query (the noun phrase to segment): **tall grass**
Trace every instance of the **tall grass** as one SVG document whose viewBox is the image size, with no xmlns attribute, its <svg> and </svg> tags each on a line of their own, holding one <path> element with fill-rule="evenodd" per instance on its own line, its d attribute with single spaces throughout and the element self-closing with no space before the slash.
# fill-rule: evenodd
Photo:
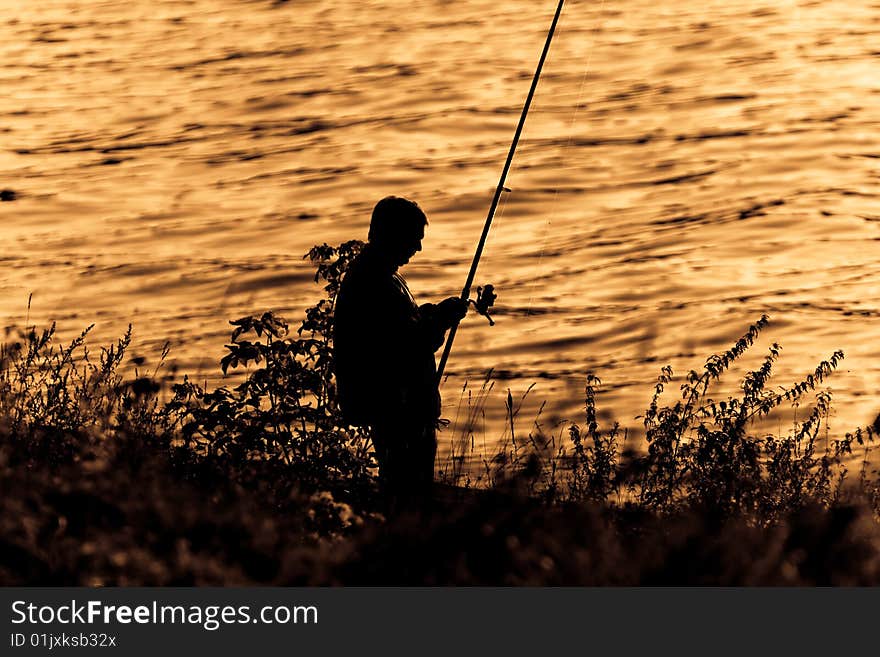
<svg viewBox="0 0 880 657">
<path fill-rule="evenodd" d="M 475 451 L 472 436 L 470 457 L 486 464 L 484 481 L 492 485 L 519 478 L 528 492 L 550 502 L 586 502 L 619 508 L 638 508 L 662 515 L 693 511 L 720 517 L 742 516 L 759 525 L 770 525 L 786 514 L 811 506 L 827 508 L 858 497 L 876 512 L 877 471 L 873 469 L 874 429 L 861 427 L 831 439 L 827 422 L 831 409 L 831 393 L 820 386 L 845 356 L 837 350 L 791 386 L 771 386 L 772 370 L 782 348 L 774 343 L 757 368 L 744 374 L 739 386 L 740 395 L 719 399 L 714 389 L 724 373 L 745 356 L 770 319 L 763 315 L 727 350 L 709 356 L 700 370 L 690 370 L 678 385 L 678 395 L 669 393 L 676 379 L 670 366 L 662 368 L 641 418 L 645 428 L 645 444 L 638 450 L 616 421 L 603 430 L 599 425 L 598 397 L 602 382 L 593 374 L 585 375 L 583 424 L 570 423 L 560 435 L 545 435 L 536 419 L 531 430 L 520 431 L 515 427 L 523 399 L 517 404 L 509 391 L 506 403 L 506 427 L 499 451 L 491 456 Z M 761 433 L 762 421 L 786 404 L 794 409 L 789 430 L 783 434 Z M 470 432 L 486 394 L 469 403 L 465 430 Z M 797 410 L 808 408 L 805 418 L 798 419 Z M 466 457 L 460 448 L 455 458 L 462 462 Z M 481 392 L 491 388 L 492 381 L 482 383 Z M 849 471 L 855 464 L 859 470 L 854 477 Z"/>
</svg>

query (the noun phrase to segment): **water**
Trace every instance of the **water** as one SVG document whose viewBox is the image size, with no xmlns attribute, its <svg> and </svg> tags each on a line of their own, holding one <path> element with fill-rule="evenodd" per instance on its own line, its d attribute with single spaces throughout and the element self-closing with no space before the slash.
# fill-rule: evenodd
<svg viewBox="0 0 880 657">
<path fill-rule="evenodd" d="M 417 199 L 431 219 L 423 251 L 404 271 L 417 298 L 430 301 L 459 292 L 554 9 L 555 2 L 470 0 L 357 2 L 242 0 L 0 0 L 0 187 L 15 189 L 20 198 L 0 205 L 5 250 L 0 288 L 0 315 L 6 324 L 24 323 L 28 293 L 34 293 L 31 321 L 55 320 L 69 334 L 95 321 L 95 338 L 109 340 L 133 322 L 138 352 L 155 358 L 166 339 L 181 370 L 214 378 L 232 317 L 271 308 L 293 319 L 320 295 L 302 256 L 313 244 L 365 237 L 370 208 L 391 192 Z M 662 364 L 683 372 L 729 345 L 766 311 L 773 321 L 746 365 L 755 366 L 771 341 L 783 344 L 776 383 L 790 384 L 840 347 L 847 357 L 833 379 L 835 433 L 867 424 L 878 411 L 880 292 L 880 148 L 880 3 L 833 0 L 682 0 L 569 2 L 550 55 L 476 281 L 498 288 L 497 326 L 471 316 L 459 331 L 443 389 L 449 417 L 454 417 L 464 379 L 477 383 L 490 367 L 500 376 L 486 407 L 485 436 L 501 436 L 506 389 L 518 396 L 535 382 L 522 415 L 527 425 L 539 402 L 547 401 L 542 422 L 577 417 L 586 372 L 603 379 L 602 415 L 635 429 Z M 784 431 L 791 413 L 784 408 L 776 427 Z"/>
</svg>

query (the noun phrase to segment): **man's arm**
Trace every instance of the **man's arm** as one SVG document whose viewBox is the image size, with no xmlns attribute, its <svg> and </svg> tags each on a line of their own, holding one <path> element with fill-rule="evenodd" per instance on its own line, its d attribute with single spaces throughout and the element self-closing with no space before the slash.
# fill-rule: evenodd
<svg viewBox="0 0 880 657">
<path fill-rule="evenodd" d="M 459 297 L 449 297 L 438 304 L 426 303 L 419 306 L 419 329 L 432 351 L 436 351 L 443 345 L 445 332 L 464 318 L 468 308 L 468 303 Z"/>
</svg>

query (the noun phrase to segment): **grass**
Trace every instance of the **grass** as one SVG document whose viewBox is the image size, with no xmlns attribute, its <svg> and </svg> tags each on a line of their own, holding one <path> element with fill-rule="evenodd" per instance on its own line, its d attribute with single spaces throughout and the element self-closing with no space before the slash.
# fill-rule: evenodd
<svg viewBox="0 0 880 657">
<path fill-rule="evenodd" d="M 353 242 L 309 252 L 326 293 L 295 330 L 273 313 L 235 319 L 221 369 L 248 368 L 235 385 L 208 390 L 164 371 L 164 353 L 150 369 L 142 358 L 130 359 L 131 330 L 113 345 L 91 351 L 86 330 L 72 342 L 59 344 L 53 327 L 9 332 L 0 352 L 0 584 L 111 585 L 471 584 L 494 585 L 878 585 L 880 580 L 880 485 L 872 463 L 873 429 L 830 437 L 827 422 L 832 398 L 822 387 L 844 356 L 837 351 L 790 387 L 769 384 L 780 347 L 776 344 L 742 380 L 737 396 L 720 398 L 714 389 L 733 363 L 742 361 L 769 320 L 762 316 L 729 350 L 711 356 L 677 383 L 670 368 L 663 368 L 649 393 L 643 417 L 647 440 L 641 449 L 616 425 L 599 427 L 600 380 L 585 375 L 583 422 L 546 434 L 538 416 L 523 430 L 520 415 L 527 394 L 506 396 L 507 427 L 497 452 L 487 450 L 480 419 L 492 376 L 475 388 L 464 386 L 453 424 L 450 457 L 438 466 L 439 494 L 419 515 L 382 517 L 368 432 L 344 425 L 335 406 L 330 335 L 333 301 L 343 271 L 360 246 Z M 799 412 L 784 435 L 761 433 L 761 419 L 796 404 Z M 477 472 L 463 467 L 466 461 L 479 463 Z"/>
</svg>

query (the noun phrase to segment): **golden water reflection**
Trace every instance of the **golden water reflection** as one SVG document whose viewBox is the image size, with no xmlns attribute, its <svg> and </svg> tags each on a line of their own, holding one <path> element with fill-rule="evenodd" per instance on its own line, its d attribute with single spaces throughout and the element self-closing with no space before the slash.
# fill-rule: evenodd
<svg viewBox="0 0 880 657">
<path fill-rule="evenodd" d="M 97 338 L 118 336 L 131 321 L 142 351 L 156 353 L 169 338 L 183 370 L 214 376 L 231 317 L 271 308 L 293 318 L 320 293 L 301 257 L 313 244 L 365 237 L 370 207 L 386 193 L 416 198 L 431 218 L 424 251 L 406 270 L 413 292 L 427 301 L 460 290 L 554 6 L 521 0 L 347 2 L 247 0 L 48 0 L 37 3 L 5 0 L 0 15 L 0 186 L 16 191 L 17 201 L 0 204 L 5 244 L 0 311 L 6 324 L 22 322 L 28 293 L 34 292 L 33 320 L 57 319 L 70 333 L 96 321 Z M 840 347 L 847 358 L 833 379 L 836 431 L 872 421 L 880 373 L 876 332 L 880 303 L 877 128 L 880 121 L 880 5 L 829 0 L 568 2 L 534 105 L 477 278 L 499 289 L 496 327 L 469 318 L 457 337 L 444 394 L 452 417 L 464 378 L 478 382 L 489 367 L 503 375 L 486 407 L 486 436 L 500 436 L 507 386 L 517 395 L 535 382 L 523 419 L 546 399 L 545 426 L 560 418 L 577 418 L 585 372 L 594 371 L 605 383 L 599 404 L 626 426 L 636 428 L 662 364 L 684 372 L 731 343 L 765 311 L 773 321 L 747 365 L 755 366 L 771 341 L 784 345 L 776 382 L 790 384 Z"/>
</svg>

